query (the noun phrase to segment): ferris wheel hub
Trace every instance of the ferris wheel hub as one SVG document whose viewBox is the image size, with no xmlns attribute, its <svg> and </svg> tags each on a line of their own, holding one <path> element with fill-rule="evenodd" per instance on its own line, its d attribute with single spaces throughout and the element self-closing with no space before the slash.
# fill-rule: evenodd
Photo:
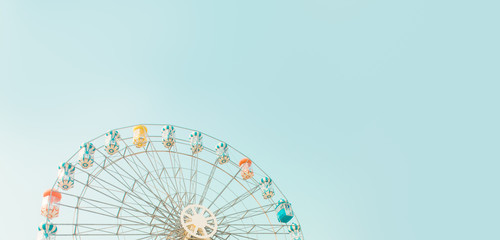
<svg viewBox="0 0 500 240">
<path fill-rule="evenodd" d="M 206 226 L 207 225 L 207 221 L 206 221 L 205 217 L 200 214 L 197 214 L 192 217 L 192 223 L 197 227 L 201 228 Z"/>
<path fill-rule="evenodd" d="M 202 239 L 206 239 L 210 238 L 216 234 L 217 230 L 217 221 L 215 215 L 207 208 L 201 205 L 194 204 L 186 206 L 182 211 L 180 218 L 183 229 L 184 228 L 187 238 L 191 238 L 192 237 Z"/>
</svg>

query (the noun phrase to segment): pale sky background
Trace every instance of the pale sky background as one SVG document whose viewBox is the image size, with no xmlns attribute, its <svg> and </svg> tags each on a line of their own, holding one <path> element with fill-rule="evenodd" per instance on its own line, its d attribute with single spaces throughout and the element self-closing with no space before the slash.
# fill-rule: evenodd
<svg viewBox="0 0 500 240">
<path fill-rule="evenodd" d="M 1 239 L 35 239 L 37 225 L 42 219 L 39 212 L 42 192 L 55 181 L 58 163 L 69 158 L 81 143 L 114 128 L 140 123 L 169 123 L 201 130 L 225 141 L 253 158 L 276 182 L 291 201 L 303 227 L 306 239 L 357 240 L 500 239 L 499 147 L 500 33 L 500 4 L 496 1 L 393 0 L 213 1 L 108 1 L 0 0 L 0 123 L 2 127 L 0 141 Z"/>
</svg>

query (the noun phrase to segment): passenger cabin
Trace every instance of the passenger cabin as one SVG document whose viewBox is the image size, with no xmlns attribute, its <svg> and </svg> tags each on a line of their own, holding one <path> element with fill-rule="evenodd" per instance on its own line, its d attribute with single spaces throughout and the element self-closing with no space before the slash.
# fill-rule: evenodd
<svg viewBox="0 0 500 240">
<path fill-rule="evenodd" d="M 221 165 L 226 163 L 230 160 L 228 152 L 228 146 L 226 143 L 222 142 L 216 146 L 216 153 L 218 156 L 217 160 L 220 165 L 221 163 Z"/>
<path fill-rule="evenodd" d="M 138 148 L 140 148 L 146 146 L 148 141 L 147 138 L 147 130 L 146 126 L 142 125 L 138 125 L 133 128 L 133 144 Z"/>
<path fill-rule="evenodd" d="M 59 165 L 58 176 L 58 187 L 66 191 L 70 189 L 74 186 L 74 180 L 75 166 L 68 162 L 64 162 Z"/>
<path fill-rule="evenodd" d="M 96 149 L 92 143 L 88 142 L 87 143 L 83 143 L 80 147 L 80 149 L 78 161 L 82 168 L 87 169 L 93 166 L 94 160 L 94 154 Z"/>
<path fill-rule="evenodd" d="M 175 143 L 175 129 L 173 126 L 169 125 L 165 125 L 162 129 L 162 144 L 163 144 L 165 148 L 169 149 L 173 147 Z"/>
<path fill-rule="evenodd" d="M 288 228 L 289 235 L 291 239 L 292 240 L 303 240 L 303 238 L 301 230 L 300 225 L 298 225 L 294 223 L 292 223 Z"/>
<path fill-rule="evenodd" d="M 253 168 L 252 170 L 251 164 L 252 166 L 252 162 L 251 160 L 247 158 L 244 158 L 239 162 L 239 166 L 241 170 L 241 175 L 244 180 L 247 180 L 253 177 L 254 175 Z"/>
<path fill-rule="evenodd" d="M 202 134 L 200 132 L 196 131 L 192 133 L 191 132 L 190 138 L 191 150 L 193 155 L 197 154 L 203 150 L 202 138 Z"/>
<path fill-rule="evenodd" d="M 265 177 L 260 180 L 260 185 L 262 193 L 263 198 L 266 199 L 272 198 L 275 195 L 274 190 L 272 184 L 272 179 L 268 177 Z"/>
<path fill-rule="evenodd" d="M 119 142 L 121 139 L 119 132 L 115 130 L 112 130 L 106 133 L 105 146 L 105 151 L 110 155 L 112 155 L 119 151 Z"/>
<path fill-rule="evenodd" d="M 48 219 L 52 219 L 58 217 L 59 215 L 59 203 L 62 197 L 61 193 L 55 190 L 49 189 L 43 193 L 43 197 L 41 209 L 41 215 L 48 218 Z"/>
<path fill-rule="evenodd" d="M 277 204 L 275 210 L 277 214 L 278 221 L 284 223 L 288 223 L 294 216 L 294 214 L 291 205 L 288 201 L 284 199 L 280 199 Z"/>
</svg>

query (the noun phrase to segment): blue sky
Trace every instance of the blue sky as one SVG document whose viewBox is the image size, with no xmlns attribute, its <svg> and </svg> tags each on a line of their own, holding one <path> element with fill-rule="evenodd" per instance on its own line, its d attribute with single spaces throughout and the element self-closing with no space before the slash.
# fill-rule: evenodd
<svg viewBox="0 0 500 240">
<path fill-rule="evenodd" d="M 498 111 L 500 68 L 499 4 L 495 1 L 368 1 L 364 0 L 249 1 L 57 1 L 0 0 L 0 123 L 3 127 L 0 143 L 0 187 L 3 192 L 0 203 L 4 208 L 0 222 L 0 230 L 4 239 L 34 239 L 40 216 L 41 193 L 55 180 L 57 164 L 71 156 L 82 142 L 113 128 L 139 123 L 170 123 L 200 130 L 226 141 L 254 159 L 270 174 L 291 201 L 300 220 L 307 239 L 377 240 L 422 239 L 499 239 L 500 212 L 498 187 L 500 116 Z"/>
</svg>

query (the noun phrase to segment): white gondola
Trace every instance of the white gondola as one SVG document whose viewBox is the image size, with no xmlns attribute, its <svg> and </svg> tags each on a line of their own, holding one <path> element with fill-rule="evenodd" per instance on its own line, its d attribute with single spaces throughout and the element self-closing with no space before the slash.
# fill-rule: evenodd
<svg viewBox="0 0 500 240">
<path fill-rule="evenodd" d="M 190 135 L 190 140 L 192 155 L 197 154 L 203 150 L 202 138 L 202 134 L 200 132 L 196 131 Z"/>
<path fill-rule="evenodd" d="M 288 228 L 288 230 L 291 240 L 303 240 L 303 236 L 301 230 L 300 225 L 298 225 L 294 223 L 292 223 Z"/>
<path fill-rule="evenodd" d="M 83 143 L 80 147 L 79 160 L 79 164 L 80 164 L 82 168 L 87 169 L 93 166 L 94 160 L 94 154 L 96 149 L 92 143 L 88 142 L 87 143 Z"/>
<path fill-rule="evenodd" d="M 262 191 L 262 195 L 264 199 L 268 199 L 273 197 L 275 194 L 272 184 L 272 179 L 268 177 L 265 177 L 260 180 L 260 186 Z"/>
<path fill-rule="evenodd" d="M 121 139 L 119 132 L 115 130 L 112 130 L 106 133 L 105 146 L 105 150 L 108 154 L 112 155 L 119 151 L 119 142 Z"/>
<path fill-rule="evenodd" d="M 230 160 L 228 150 L 228 146 L 226 143 L 222 142 L 218 144 L 216 148 L 216 153 L 218 156 L 217 160 L 220 165 L 221 163 L 221 165 L 226 163 Z"/>
<path fill-rule="evenodd" d="M 173 147 L 175 143 L 175 129 L 173 126 L 169 125 L 165 125 L 162 129 L 162 144 L 163 144 L 165 148 L 169 149 Z"/>
<path fill-rule="evenodd" d="M 42 222 L 38 227 L 38 231 L 37 240 L 47 240 L 49 239 L 57 233 L 57 226 L 54 224 L 50 222 L 46 221 L 47 222 Z"/>
<path fill-rule="evenodd" d="M 68 162 L 64 162 L 59 165 L 58 178 L 58 187 L 66 191 L 70 189 L 74 186 L 74 180 L 75 166 Z"/>
</svg>

